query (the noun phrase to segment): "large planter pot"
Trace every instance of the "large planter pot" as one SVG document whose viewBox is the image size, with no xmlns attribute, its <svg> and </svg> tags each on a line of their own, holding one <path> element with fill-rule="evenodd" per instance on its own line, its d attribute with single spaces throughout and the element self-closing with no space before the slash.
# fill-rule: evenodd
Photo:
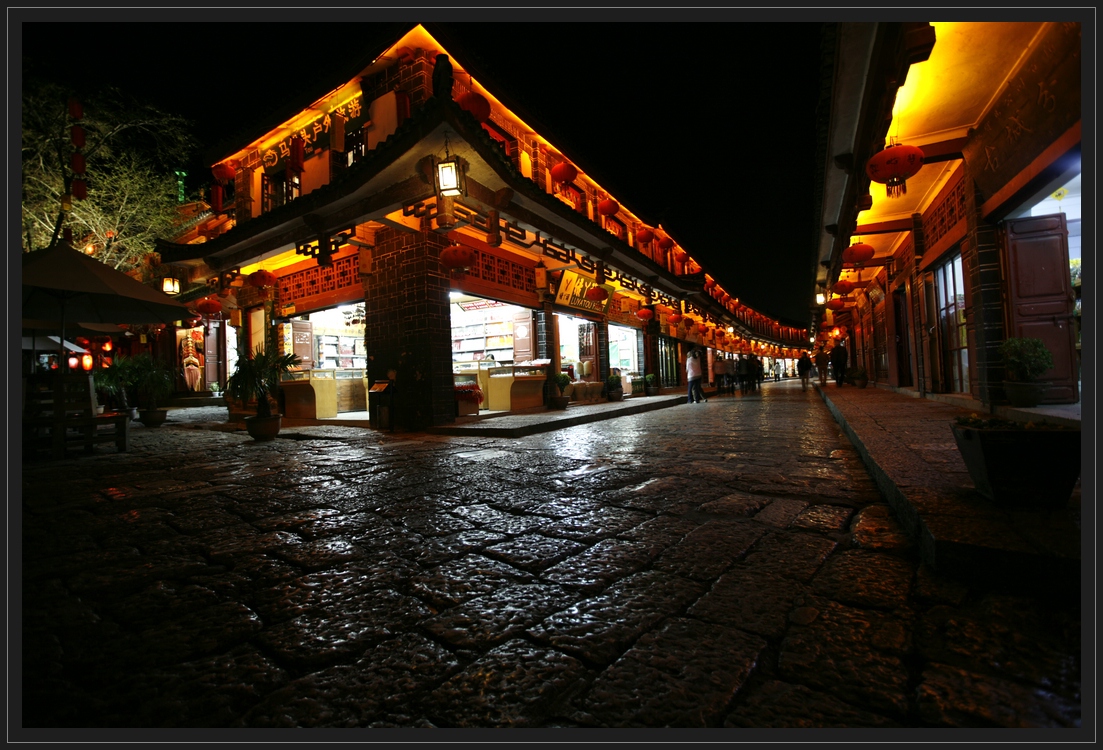
<svg viewBox="0 0 1103 750">
<path fill-rule="evenodd" d="M 1048 426 L 1030 429 L 974 428 L 950 423 L 960 453 L 978 492 L 994 502 L 1002 505 L 1054 509 L 1065 506 L 1080 475 L 1081 437 L 1079 429 Z"/>
<path fill-rule="evenodd" d="M 259 442 L 271 440 L 276 438 L 281 429 L 282 415 L 276 414 L 265 417 L 253 416 L 244 418 L 246 429 L 249 434 L 254 440 Z"/>
<path fill-rule="evenodd" d="M 1013 406 L 1023 408 L 1030 408 L 1038 406 L 1045 394 L 1049 384 L 1044 383 L 1009 381 L 1003 381 L 1002 385 L 1005 393 Z"/>
<path fill-rule="evenodd" d="M 852 383 L 859 388 L 866 388 L 868 384 L 868 377 L 864 378 L 854 378 Z"/>
<path fill-rule="evenodd" d="M 457 400 L 457 416 L 478 415 L 480 407 L 478 402 L 463 400 Z"/>
<path fill-rule="evenodd" d="M 645 386 L 645 396 L 651 397 L 660 395 L 660 388 L 657 386 Z"/>
<path fill-rule="evenodd" d="M 623 401 L 623 390 L 614 390 L 607 392 L 607 398 L 609 402 L 616 401 Z"/>
<path fill-rule="evenodd" d="M 570 396 L 550 396 L 548 400 L 548 405 L 550 409 L 561 410 L 566 410 L 570 401 Z"/>
<path fill-rule="evenodd" d="M 138 410 L 138 421 L 146 427 L 153 428 L 159 427 L 163 425 L 167 419 L 168 412 L 167 409 L 142 409 Z"/>
</svg>

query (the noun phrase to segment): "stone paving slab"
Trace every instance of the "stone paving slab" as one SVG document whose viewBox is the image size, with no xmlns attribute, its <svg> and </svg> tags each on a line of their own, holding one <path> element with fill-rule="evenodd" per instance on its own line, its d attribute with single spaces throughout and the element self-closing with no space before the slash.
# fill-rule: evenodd
<svg viewBox="0 0 1103 750">
<path fill-rule="evenodd" d="M 92 455 L 23 465 L 18 500 L 8 505 L 16 538 L 12 677 L 24 707 L 12 739 L 50 739 L 52 730 L 70 729 L 87 741 L 114 730 L 155 727 L 177 742 L 182 728 L 434 728 L 441 741 L 478 726 L 562 731 L 646 728 L 644 742 L 671 728 L 853 727 L 909 733 L 871 736 L 876 742 L 915 738 L 916 729 L 1033 728 L 1081 736 L 1081 633 L 1091 633 L 1094 610 L 1059 592 L 1008 592 L 944 575 L 929 566 L 821 398 L 782 381 L 745 396 L 727 396 L 514 438 L 385 433 L 340 425 L 297 425 L 270 443 L 255 443 L 217 408 L 177 409 L 164 428 L 135 427 L 128 454 L 104 445 Z M 933 508 L 953 502 L 933 487 L 927 500 Z M 984 518 L 981 509 L 968 508 L 964 518 Z"/>
<path fill-rule="evenodd" d="M 915 398 L 877 387 L 817 386 L 818 392 L 862 458 L 900 522 L 920 545 L 924 561 L 940 572 L 1011 587 L 1031 587 L 1042 590 L 1056 586 L 1079 591 L 1081 576 L 1080 488 L 1078 483 L 1067 508 L 1060 511 L 1011 510 L 996 505 L 977 493 L 958 450 L 950 425 L 955 418 L 972 414 L 967 408 L 932 400 Z"/>
</svg>

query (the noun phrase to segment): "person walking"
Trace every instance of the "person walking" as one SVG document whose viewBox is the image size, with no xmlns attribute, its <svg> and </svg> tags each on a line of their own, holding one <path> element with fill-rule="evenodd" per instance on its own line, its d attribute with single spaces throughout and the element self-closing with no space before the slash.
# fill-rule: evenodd
<svg viewBox="0 0 1103 750">
<path fill-rule="evenodd" d="M 775 360 L 773 366 L 773 373 L 775 382 L 780 382 L 783 368 L 782 364 L 780 360 Z"/>
<path fill-rule="evenodd" d="M 716 385 L 720 394 L 725 393 L 727 386 L 727 360 L 722 356 L 718 356 L 714 359 L 713 368 L 713 373 Z"/>
<path fill-rule="evenodd" d="M 701 359 L 697 349 L 692 349 L 687 356 L 686 364 L 687 378 L 688 382 L 687 403 L 697 403 L 708 400 L 704 397 L 701 385 L 702 373 Z"/>
<path fill-rule="evenodd" d="M 807 391 L 810 384 L 810 375 L 813 363 L 807 351 L 803 351 L 796 364 L 797 372 L 800 378 L 802 391 Z"/>
<path fill-rule="evenodd" d="M 739 384 L 740 394 L 745 395 L 748 389 L 749 367 L 749 361 L 745 354 L 739 353 L 736 365 L 736 373 Z"/>
<path fill-rule="evenodd" d="M 814 364 L 816 368 L 819 381 L 821 387 L 827 386 L 828 368 L 830 360 L 825 348 L 822 344 L 815 354 Z"/>
<path fill-rule="evenodd" d="M 837 387 L 841 387 L 843 383 L 848 361 L 848 354 L 844 344 L 841 340 L 831 351 L 830 356 L 831 365 L 833 369 Z"/>
</svg>

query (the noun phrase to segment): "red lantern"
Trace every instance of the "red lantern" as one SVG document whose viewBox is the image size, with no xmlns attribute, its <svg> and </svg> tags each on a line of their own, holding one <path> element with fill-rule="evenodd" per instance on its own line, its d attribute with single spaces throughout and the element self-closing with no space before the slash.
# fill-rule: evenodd
<svg viewBox="0 0 1103 750">
<path fill-rule="evenodd" d="M 887 197 L 895 198 L 906 194 L 906 179 L 918 173 L 923 165 L 924 157 L 923 151 L 919 147 L 903 145 L 892 145 L 871 157 L 866 167 L 867 174 L 872 181 L 885 184 Z"/>
<path fill-rule="evenodd" d="M 79 120 L 83 118 L 83 109 L 81 104 L 76 98 L 70 98 L 68 101 L 68 109 L 70 117 L 75 120 Z"/>
<path fill-rule="evenodd" d="M 79 358 L 75 355 L 71 355 L 68 359 L 68 365 L 70 369 L 76 369 L 80 364 Z"/>
<path fill-rule="evenodd" d="M 685 251 L 680 249 L 673 252 L 673 257 L 676 262 L 683 263 L 688 259 L 688 253 Z"/>
<path fill-rule="evenodd" d="M 697 327 L 697 331 L 699 334 L 703 334 L 707 332 L 708 330 L 708 326 L 704 324 L 699 324 Z"/>
<path fill-rule="evenodd" d="M 81 125 L 73 125 L 71 128 L 71 142 L 74 147 L 79 148 L 84 148 L 86 141 L 85 132 Z"/>
<path fill-rule="evenodd" d="M 839 298 L 832 298 L 826 302 L 825 306 L 829 309 L 835 311 L 842 309 L 845 305 L 844 301 Z"/>
<path fill-rule="evenodd" d="M 200 300 L 196 305 L 197 311 L 207 316 L 218 314 L 222 311 L 222 304 L 216 299 L 207 297 Z"/>
<path fill-rule="evenodd" d="M 457 102 L 461 108 L 468 112 L 480 122 L 485 122 L 489 117 L 491 110 L 491 106 L 489 102 L 486 98 L 474 91 L 469 91 L 458 98 Z"/>
<path fill-rule="evenodd" d="M 843 261 L 855 265 L 859 265 L 868 261 L 874 257 L 875 249 L 870 245 L 863 243 L 855 243 L 844 250 L 842 256 Z"/>
<path fill-rule="evenodd" d="M 297 135 L 291 138 L 290 149 L 290 154 L 288 164 L 288 168 L 292 171 L 300 173 L 304 171 L 305 155 L 305 144 L 304 139 Z"/>
<path fill-rule="evenodd" d="M 836 294 L 845 296 L 854 290 L 854 284 L 847 280 L 839 279 L 832 287 L 832 291 Z"/>
<path fill-rule="evenodd" d="M 211 207 L 214 213 L 221 213 L 223 209 L 223 186 L 217 183 L 211 186 Z"/>
<path fill-rule="evenodd" d="M 476 250 L 468 246 L 460 245 L 454 245 L 445 248 L 441 251 L 440 258 L 441 264 L 446 268 L 450 270 L 467 269 L 473 267 L 477 261 L 477 257 Z"/>
<path fill-rule="evenodd" d="M 91 371 L 94 366 L 94 360 L 92 355 L 87 353 L 81 356 L 81 365 L 83 370 L 87 371 Z"/>
<path fill-rule="evenodd" d="M 212 173 L 215 180 L 222 186 L 234 178 L 235 174 L 235 168 L 229 163 L 220 163 L 212 166 Z"/>
<path fill-rule="evenodd" d="M 681 320 L 682 322 L 683 316 L 679 313 L 675 312 L 668 316 L 667 320 L 668 324 L 673 325 L 677 325 Z"/>
<path fill-rule="evenodd" d="M 277 281 L 277 277 L 272 272 L 261 269 L 250 274 L 247 278 L 248 285 L 259 288 L 274 286 Z"/>
<path fill-rule="evenodd" d="M 645 321 L 650 321 L 654 316 L 654 312 L 650 309 L 646 308 L 641 308 L 636 314 L 639 319 Z"/>
<path fill-rule="evenodd" d="M 662 237 L 658 242 L 659 248 L 665 251 L 670 249 L 674 246 L 674 242 L 671 238 L 667 237 Z"/>
<path fill-rule="evenodd" d="M 610 198 L 606 198 L 598 203 L 597 207 L 598 213 L 604 216 L 613 216 L 618 213 L 620 206 L 616 201 Z"/>
<path fill-rule="evenodd" d="M 551 176 L 554 181 L 561 184 L 572 182 L 577 176 L 578 172 L 574 166 L 567 162 L 561 162 L 552 167 L 551 172 Z"/>
<path fill-rule="evenodd" d="M 607 290 L 600 286 L 593 286 L 586 290 L 584 295 L 587 300 L 598 302 L 603 302 L 609 297 Z"/>
<path fill-rule="evenodd" d="M 85 200 L 87 197 L 87 183 L 81 179 L 73 179 L 71 186 L 72 196 L 80 200 Z"/>
<path fill-rule="evenodd" d="M 654 237 L 653 231 L 645 227 L 637 231 L 636 238 L 638 243 L 647 243 L 652 241 Z"/>
</svg>

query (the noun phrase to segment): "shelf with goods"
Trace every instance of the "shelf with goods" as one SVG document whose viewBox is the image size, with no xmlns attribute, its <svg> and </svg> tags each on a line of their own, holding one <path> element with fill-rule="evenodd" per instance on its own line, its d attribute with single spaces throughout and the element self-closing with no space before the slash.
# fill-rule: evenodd
<svg viewBox="0 0 1103 750">
<path fill-rule="evenodd" d="M 457 362 L 488 359 L 491 355 L 495 361 L 511 361 L 513 356 L 513 343 L 512 324 L 507 321 L 452 327 L 452 341 L 453 361 Z"/>
<path fill-rule="evenodd" d="M 317 360 L 321 368 L 342 369 L 362 369 L 367 367 L 367 358 L 363 339 L 358 337 L 334 334 L 323 334 L 316 337 L 318 353 Z"/>
</svg>

